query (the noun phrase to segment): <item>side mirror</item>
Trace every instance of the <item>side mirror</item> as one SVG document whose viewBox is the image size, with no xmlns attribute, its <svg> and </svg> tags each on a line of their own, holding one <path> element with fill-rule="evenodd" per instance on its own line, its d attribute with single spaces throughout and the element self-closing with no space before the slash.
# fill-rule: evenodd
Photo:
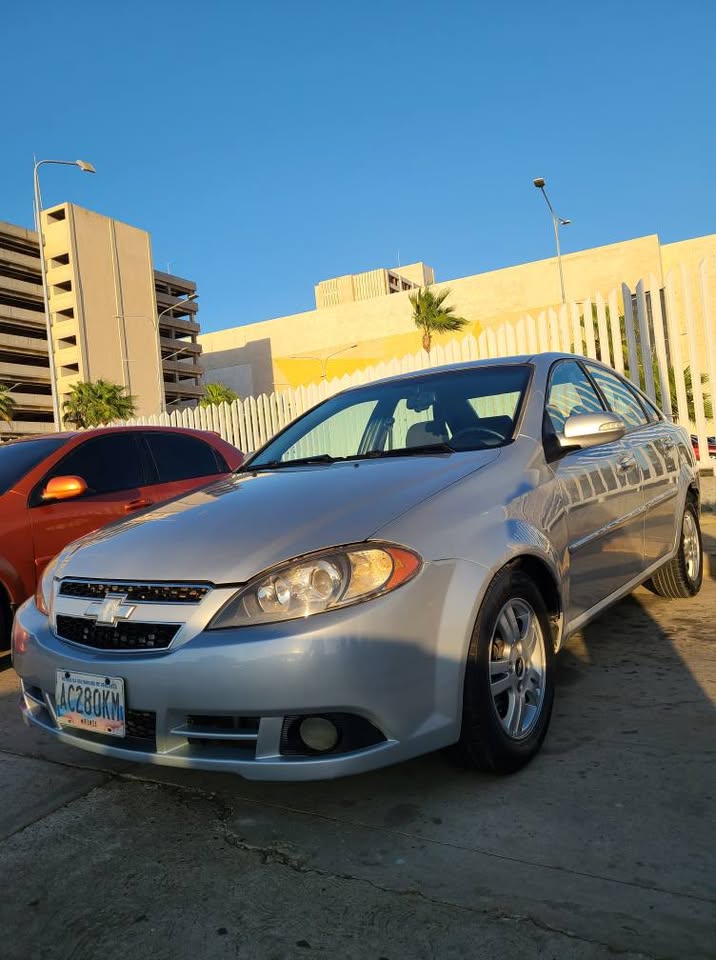
<svg viewBox="0 0 716 960">
<path fill-rule="evenodd" d="M 561 447 L 571 447 L 588 448 L 619 440 L 624 434 L 626 430 L 624 422 L 614 414 L 605 412 L 577 414 L 567 417 L 563 433 L 557 436 Z"/>
<path fill-rule="evenodd" d="M 42 494 L 42 501 L 66 500 L 81 496 L 87 492 L 88 488 L 86 483 L 82 477 L 76 476 L 59 476 L 49 480 Z"/>
</svg>

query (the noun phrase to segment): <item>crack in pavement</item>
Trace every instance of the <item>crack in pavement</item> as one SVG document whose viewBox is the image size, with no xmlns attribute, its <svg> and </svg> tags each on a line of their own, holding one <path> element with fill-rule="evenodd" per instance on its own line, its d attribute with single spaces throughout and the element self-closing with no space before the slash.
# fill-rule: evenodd
<svg viewBox="0 0 716 960">
<path fill-rule="evenodd" d="M 364 884 L 381 893 L 396 896 L 415 897 L 434 906 L 444 907 L 478 916 L 492 917 L 502 921 L 521 923 L 527 923 L 547 933 L 560 935 L 582 943 L 604 947 L 614 954 L 631 957 L 635 960 L 666 960 L 652 955 L 619 948 L 605 941 L 581 936 L 573 932 L 548 923 L 530 915 L 513 914 L 495 907 L 477 908 L 471 907 L 452 901 L 429 896 L 418 888 L 397 888 L 385 887 L 370 879 L 349 874 L 336 873 L 316 867 L 306 866 L 300 860 L 278 846 L 265 847 L 250 843 L 231 831 L 224 829 L 223 834 L 225 842 L 243 852 L 258 855 L 262 864 L 276 864 L 302 874 L 315 876 L 332 881 L 339 880 Z"/>
<path fill-rule="evenodd" d="M 594 880 L 693 901 L 710 905 L 716 903 L 716 898 L 706 897 L 658 886 L 578 870 L 563 866 L 545 863 L 537 860 L 523 859 L 475 847 L 467 846 L 406 831 L 374 825 L 357 820 L 332 816 L 324 813 L 312 812 L 262 799 L 256 799 L 239 796 L 236 801 L 289 813 L 299 816 L 336 824 L 342 824 L 369 831 L 402 837 L 406 839 L 457 850 L 505 862 L 547 870 L 590 880 Z M 105 776 L 104 783 L 95 786 L 106 786 L 108 782 L 115 779 L 133 782 L 149 783 L 166 788 L 196 793 L 226 805 L 231 810 L 227 801 L 216 793 L 196 786 L 181 784 L 123 771 L 108 771 L 93 767 L 30 755 L 21 754 L 0 748 L 0 754 L 37 759 L 65 767 L 96 772 Z M 34 823 L 44 818 L 39 817 Z"/>
</svg>

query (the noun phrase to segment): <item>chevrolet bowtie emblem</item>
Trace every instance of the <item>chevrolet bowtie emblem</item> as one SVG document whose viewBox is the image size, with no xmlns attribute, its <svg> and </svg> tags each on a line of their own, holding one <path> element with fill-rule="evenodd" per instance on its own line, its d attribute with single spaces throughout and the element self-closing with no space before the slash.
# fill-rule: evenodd
<svg viewBox="0 0 716 960">
<path fill-rule="evenodd" d="M 116 626 L 119 620 L 128 620 L 136 608 L 133 604 L 126 604 L 127 594 L 109 594 L 100 602 L 94 602 L 86 609 L 85 616 L 96 621 L 97 625 Z"/>
</svg>

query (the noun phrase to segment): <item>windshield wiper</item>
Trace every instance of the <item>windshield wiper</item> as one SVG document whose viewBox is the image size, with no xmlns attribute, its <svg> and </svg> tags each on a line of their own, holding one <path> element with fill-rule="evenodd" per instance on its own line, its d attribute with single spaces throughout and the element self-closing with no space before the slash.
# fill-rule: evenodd
<svg viewBox="0 0 716 960">
<path fill-rule="evenodd" d="M 254 472 L 259 470 L 278 469 L 285 467 L 320 464 L 328 464 L 347 459 L 344 457 L 333 457 L 327 454 L 319 454 L 317 455 L 287 460 L 272 460 L 256 464 L 255 466 L 251 463 L 246 466 L 241 466 L 241 472 Z"/>
<path fill-rule="evenodd" d="M 453 453 L 457 450 L 445 441 L 432 444 L 427 444 L 382 451 L 376 450 L 363 454 L 358 455 L 352 459 L 371 459 L 436 454 Z"/>
</svg>

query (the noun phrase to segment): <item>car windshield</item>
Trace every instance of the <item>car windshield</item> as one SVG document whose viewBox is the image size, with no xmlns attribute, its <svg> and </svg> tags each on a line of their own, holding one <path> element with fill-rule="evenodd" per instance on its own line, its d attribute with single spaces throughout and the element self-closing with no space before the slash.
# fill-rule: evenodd
<svg viewBox="0 0 716 960">
<path fill-rule="evenodd" d="M 292 424 L 245 465 L 244 469 L 274 468 L 304 463 L 329 464 L 337 460 L 439 454 L 499 447 L 511 441 L 532 368 L 526 364 L 500 364 L 429 373 L 419 376 L 371 384 L 330 398 Z"/>
<path fill-rule="evenodd" d="M 66 438 L 50 437 L 33 440 L 7 443 L 0 445 L 0 496 L 8 491 L 29 471 L 66 442 Z"/>
</svg>

